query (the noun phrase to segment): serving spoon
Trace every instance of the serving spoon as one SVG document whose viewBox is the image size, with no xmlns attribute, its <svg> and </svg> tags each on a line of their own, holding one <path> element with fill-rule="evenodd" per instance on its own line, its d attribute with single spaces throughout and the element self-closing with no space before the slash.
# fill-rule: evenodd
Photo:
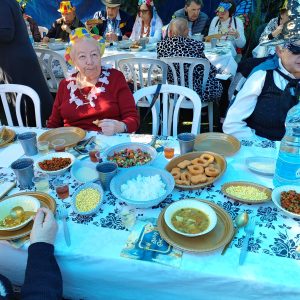
<svg viewBox="0 0 300 300">
<path fill-rule="evenodd" d="M 223 250 L 222 251 L 221 255 L 224 255 L 227 249 L 240 228 L 244 227 L 248 223 L 249 217 L 248 213 L 246 212 L 244 212 L 240 214 L 235 218 L 235 225 L 236 225 L 234 233 L 232 237 L 229 241 L 225 246 Z"/>
</svg>

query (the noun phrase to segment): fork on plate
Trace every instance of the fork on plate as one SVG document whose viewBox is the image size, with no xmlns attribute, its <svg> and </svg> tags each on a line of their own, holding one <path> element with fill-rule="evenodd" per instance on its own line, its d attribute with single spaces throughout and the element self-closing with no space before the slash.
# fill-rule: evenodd
<svg viewBox="0 0 300 300">
<path fill-rule="evenodd" d="M 244 263 L 246 256 L 248 248 L 249 240 L 250 238 L 254 233 L 256 222 L 255 218 L 253 217 L 252 216 L 249 222 L 244 229 L 246 235 L 244 239 L 240 255 L 239 260 L 239 265 L 241 265 Z"/>
<path fill-rule="evenodd" d="M 58 213 L 58 218 L 62 220 L 63 225 L 64 235 L 66 243 L 66 244 L 69 248 L 71 244 L 70 234 L 69 229 L 66 220 L 67 216 L 68 218 L 68 213 L 66 207 L 63 205 L 59 207 L 57 211 Z"/>
</svg>

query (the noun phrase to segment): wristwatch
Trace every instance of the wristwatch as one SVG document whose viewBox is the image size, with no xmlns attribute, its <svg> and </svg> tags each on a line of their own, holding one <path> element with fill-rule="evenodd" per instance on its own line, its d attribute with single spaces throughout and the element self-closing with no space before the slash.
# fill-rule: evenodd
<svg viewBox="0 0 300 300">
<path fill-rule="evenodd" d="M 123 122 L 124 126 L 124 133 L 127 133 L 128 131 L 128 130 L 127 126 L 125 122 Z"/>
</svg>

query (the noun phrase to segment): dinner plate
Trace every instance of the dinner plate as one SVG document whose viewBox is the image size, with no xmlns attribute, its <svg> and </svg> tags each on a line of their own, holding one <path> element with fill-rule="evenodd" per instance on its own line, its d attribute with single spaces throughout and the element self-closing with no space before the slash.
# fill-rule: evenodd
<svg viewBox="0 0 300 300">
<path fill-rule="evenodd" d="M 211 132 L 207 133 L 204 133 L 197 135 L 196 139 L 195 139 L 194 150 L 199 151 L 211 151 L 217 153 L 221 155 L 228 156 L 234 155 L 239 150 L 241 146 L 239 140 L 232 136 L 227 134 L 215 132 Z"/>
<path fill-rule="evenodd" d="M 256 204 L 268 202 L 271 200 L 271 196 L 272 192 L 271 189 L 270 189 L 266 187 L 265 186 L 250 182 L 242 181 L 232 181 L 234 182 L 230 182 L 223 184 L 221 190 L 223 194 L 232 199 L 241 202 L 251 204 Z M 233 195 L 228 193 L 226 190 L 226 189 L 231 186 L 242 186 L 253 187 L 257 189 L 262 192 L 266 193 L 267 197 L 266 199 L 260 200 L 244 199 Z"/>
<path fill-rule="evenodd" d="M 13 141 L 16 135 L 16 133 L 12 130 L 8 128 L 4 127 L 2 127 L 1 133 L 3 129 L 4 130 L 3 137 L 4 138 L 0 139 L 0 148 L 3 147 L 7 146 L 11 141 Z"/>
<path fill-rule="evenodd" d="M 215 163 L 217 164 L 220 171 L 219 175 L 212 179 L 204 183 L 200 183 L 195 185 L 181 185 L 175 182 L 175 186 L 178 188 L 185 190 L 193 190 L 202 188 L 207 186 L 218 180 L 224 173 L 227 167 L 227 165 L 226 161 L 222 155 L 212 152 L 206 151 L 202 151 L 204 152 L 192 152 L 182 155 L 178 156 L 174 158 L 166 165 L 165 169 L 169 172 L 171 172 L 173 168 L 177 168 L 177 165 L 185 160 L 189 160 L 190 161 L 196 158 L 200 157 L 200 155 L 204 154 L 208 154 L 213 155 L 215 159 Z M 182 172 L 186 172 L 186 169 L 183 169 Z"/>
<path fill-rule="evenodd" d="M 133 47 L 135 48 L 130 47 L 130 51 L 134 52 L 138 52 L 142 50 L 142 47 L 140 46 L 138 47 Z"/>
<path fill-rule="evenodd" d="M 82 129 L 77 127 L 61 127 L 53 129 L 52 129 L 45 132 L 38 137 L 38 141 L 49 141 L 49 147 L 52 148 L 51 142 L 56 139 L 64 139 L 66 144 L 65 143 L 65 147 L 72 147 L 76 145 L 80 141 L 84 139 L 86 134 L 85 130 Z"/>
<path fill-rule="evenodd" d="M 55 214 L 56 207 L 56 203 L 54 199 L 52 197 L 45 193 L 39 192 L 21 192 L 23 193 L 18 193 L 4 198 L 4 199 L 0 200 L 3 201 L 10 198 L 23 195 L 30 196 L 31 196 L 39 200 L 41 204 L 41 207 L 45 207 L 48 208 Z M 0 231 L 0 240 L 14 240 L 25 236 L 30 234 L 32 228 L 33 222 L 30 222 L 24 227 L 18 230 L 14 231 Z"/>
<path fill-rule="evenodd" d="M 250 157 L 245 160 L 247 166 L 251 171 L 264 175 L 274 175 L 275 171 L 276 161 L 274 158 L 268 157 Z"/>
<path fill-rule="evenodd" d="M 26 195 L 27 196 L 23 195 L 21 196 L 17 196 L 10 198 L 6 201 L 0 201 L 0 220 L 4 220 L 7 216 L 9 216 L 12 209 L 18 207 L 22 207 L 24 211 L 25 220 L 23 220 L 20 224 L 8 227 L 4 226 L 0 226 L 0 231 L 4 230 L 7 231 L 15 231 L 21 229 L 21 228 L 26 226 L 33 218 L 33 214 L 32 213 L 37 211 L 40 206 L 40 202 L 34 197 Z"/>
<path fill-rule="evenodd" d="M 161 212 L 158 218 L 157 224 L 159 232 L 162 238 L 167 242 L 174 247 L 184 251 L 201 253 L 204 252 L 208 252 L 216 250 L 222 247 L 227 244 L 233 235 L 234 231 L 234 228 L 232 220 L 229 214 L 222 208 L 216 204 L 206 200 L 196 199 L 211 206 L 215 211 L 217 215 L 218 220 L 216 225 L 214 229 L 210 232 L 204 235 L 199 236 L 195 237 L 187 237 L 177 233 L 171 230 L 166 224 L 164 219 L 164 215 L 166 208 Z"/>
</svg>

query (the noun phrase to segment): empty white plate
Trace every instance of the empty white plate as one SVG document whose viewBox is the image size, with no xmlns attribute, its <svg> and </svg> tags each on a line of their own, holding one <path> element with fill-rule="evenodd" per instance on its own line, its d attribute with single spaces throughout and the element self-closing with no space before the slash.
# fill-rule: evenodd
<svg viewBox="0 0 300 300">
<path fill-rule="evenodd" d="M 250 157 L 246 159 L 246 164 L 247 166 L 250 170 L 263 175 L 274 175 L 275 171 L 276 163 L 276 159 L 269 157 Z"/>
</svg>

